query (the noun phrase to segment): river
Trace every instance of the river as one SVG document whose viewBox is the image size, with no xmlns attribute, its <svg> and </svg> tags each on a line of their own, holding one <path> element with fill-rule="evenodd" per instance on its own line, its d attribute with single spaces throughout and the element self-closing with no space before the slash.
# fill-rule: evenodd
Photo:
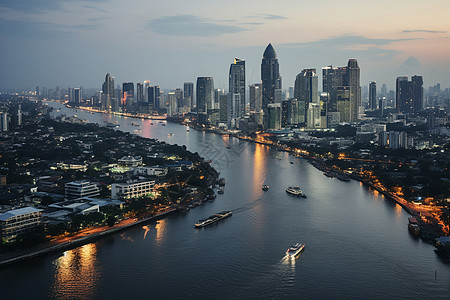
<svg viewBox="0 0 450 300">
<path fill-rule="evenodd" d="M 448 299 L 450 294 L 450 267 L 433 252 L 433 246 L 409 234 L 407 227 L 408 214 L 398 205 L 356 181 L 344 182 L 325 176 L 306 161 L 284 152 L 278 152 L 266 146 L 191 129 L 169 122 L 164 126 L 157 121 L 143 120 L 67 109 L 56 103 L 50 103 L 61 112 L 101 124 L 117 121 L 122 130 L 180 145 L 209 159 L 226 180 L 225 193 L 212 202 L 204 204 L 185 213 L 177 213 L 142 227 L 133 228 L 72 250 L 48 255 L 0 269 L 0 289 L 3 299 L 75 298 L 90 299 L 213 299 L 270 299 L 285 298 L 384 299 L 388 298 L 403 299 Z M 233 210 L 231 217 L 203 229 L 194 229 L 194 222 L 221 210 Z M 285 257 L 286 248 L 298 241 L 306 243 L 305 249 L 295 261 Z M 309 198 L 293 198 L 285 192 L 286 187 L 299 185 Z M 271 187 L 266 193 L 260 189 L 263 183 Z"/>
</svg>

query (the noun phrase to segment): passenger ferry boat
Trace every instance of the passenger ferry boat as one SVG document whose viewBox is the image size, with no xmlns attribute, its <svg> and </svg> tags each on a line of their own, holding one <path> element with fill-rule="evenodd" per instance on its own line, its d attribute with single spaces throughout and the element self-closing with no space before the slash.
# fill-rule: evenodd
<svg viewBox="0 0 450 300">
<path fill-rule="evenodd" d="M 271 186 L 265 185 L 263 185 L 262 188 L 263 191 L 268 191 L 270 187 Z"/>
<path fill-rule="evenodd" d="M 291 246 L 291 247 L 287 249 L 286 254 L 287 255 L 291 257 L 295 257 L 304 249 L 305 245 L 304 243 L 297 243 Z"/>
<path fill-rule="evenodd" d="M 199 220 L 196 224 L 195 222 L 195 228 L 201 228 L 209 225 L 228 217 L 232 215 L 232 212 L 230 211 L 224 211 L 214 214 L 206 219 Z"/>
<path fill-rule="evenodd" d="M 293 186 L 295 187 L 288 187 L 286 190 L 286 192 L 295 196 L 303 196 L 303 192 L 302 191 L 298 186 Z"/>
</svg>

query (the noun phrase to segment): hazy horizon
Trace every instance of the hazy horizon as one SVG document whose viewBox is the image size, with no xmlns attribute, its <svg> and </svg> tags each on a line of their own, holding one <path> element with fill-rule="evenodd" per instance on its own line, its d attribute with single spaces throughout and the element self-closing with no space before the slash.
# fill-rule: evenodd
<svg viewBox="0 0 450 300">
<path fill-rule="evenodd" d="M 388 89 L 394 89 L 396 76 L 423 75 L 425 88 L 440 82 L 443 88 L 450 86 L 450 35 L 447 30 L 447 12 L 450 8 L 450 3 L 434 0 L 426 2 L 414 0 L 364 2 L 352 0 L 338 2 L 327 0 L 316 3 L 301 1 L 279 1 L 277 8 L 270 1 L 172 1 L 168 3 L 139 0 L 124 2 L 116 0 L 74 1 L 69 0 L 13 1 L 0 0 L 0 37 L 2 41 L 1 53 L 4 58 L 0 80 L 0 89 L 19 89 L 38 86 L 51 88 L 58 86 L 63 88 L 81 86 L 100 89 L 106 73 L 114 75 L 118 84 L 125 81 L 140 82 L 146 80 L 165 89 L 180 87 L 187 81 L 195 82 L 197 76 L 213 76 L 216 88 L 228 88 L 228 70 L 235 56 L 246 60 L 246 85 L 260 81 L 260 66 L 263 52 L 268 43 L 272 43 L 278 55 L 284 90 L 293 85 L 295 77 L 303 68 L 316 68 L 319 74 L 324 66 L 345 66 L 349 58 L 357 58 L 361 71 L 361 86 L 368 85 L 369 81 L 377 81 L 379 88 L 386 82 Z"/>
</svg>

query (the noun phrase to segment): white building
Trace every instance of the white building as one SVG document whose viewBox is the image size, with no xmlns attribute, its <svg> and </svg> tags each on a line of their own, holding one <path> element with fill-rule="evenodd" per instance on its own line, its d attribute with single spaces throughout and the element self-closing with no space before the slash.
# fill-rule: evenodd
<svg viewBox="0 0 450 300">
<path fill-rule="evenodd" d="M 155 185 L 155 181 L 143 181 L 145 182 L 122 183 L 116 183 L 112 184 L 111 189 L 111 199 L 129 199 L 136 198 L 147 195 L 151 194 Z"/>
<path fill-rule="evenodd" d="M 157 176 L 162 177 L 167 175 L 168 171 L 168 167 L 154 166 L 150 167 L 138 167 L 134 168 L 133 173 L 134 175 L 151 176 Z"/>
<path fill-rule="evenodd" d="M 125 156 L 118 160 L 118 162 L 119 164 L 127 167 L 135 167 L 141 165 L 142 165 L 142 157 L 140 156 Z"/>
<path fill-rule="evenodd" d="M 2 240 L 6 242 L 10 242 L 14 241 L 17 235 L 27 232 L 33 229 L 38 226 L 41 222 L 41 212 L 42 210 L 31 207 L 23 207 L 25 208 L 16 209 L 8 211 L 0 215 L 0 222 L 1 234 Z"/>
<path fill-rule="evenodd" d="M 97 185 L 88 181 L 74 181 L 76 182 L 72 182 L 66 183 L 65 188 L 65 198 L 68 199 L 76 199 L 84 197 L 98 197 L 100 194 L 100 190 Z"/>
</svg>

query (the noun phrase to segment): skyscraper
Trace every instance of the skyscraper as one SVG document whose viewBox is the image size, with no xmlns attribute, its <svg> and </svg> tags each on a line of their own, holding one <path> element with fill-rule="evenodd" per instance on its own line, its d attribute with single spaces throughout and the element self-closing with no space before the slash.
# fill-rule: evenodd
<svg viewBox="0 0 450 300">
<path fill-rule="evenodd" d="M 281 89 L 282 85 L 281 78 L 279 72 L 279 65 L 276 53 L 272 45 L 269 43 L 264 52 L 261 67 L 262 93 L 262 107 L 264 114 L 263 120 L 263 124 L 264 128 L 268 128 L 268 114 L 267 108 L 269 103 L 274 103 L 275 91 L 277 89 Z"/>
<path fill-rule="evenodd" d="M 197 112 L 201 112 L 206 113 L 208 109 L 214 108 L 212 106 L 212 105 L 214 97 L 214 85 L 213 78 L 211 77 L 198 77 L 197 80 L 196 92 L 196 96 L 197 100 L 196 99 L 197 107 Z"/>
<path fill-rule="evenodd" d="M 189 112 L 194 106 L 194 86 L 192 82 L 185 82 L 184 85 L 184 100 L 185 104 Z"/>
<path fill-rule="evenodd" d="M 399 106 L 400 96 L 402 88 L 400 85 L 401 85 L 401 82 L 408 81 L 408 77 L 406 76 L 399 76 L 401 77 L 397 77 L 396 82 L 396 91 L 395 104 L 394 108 L 397 108 L 397 111 L 399 111 Z"/>
<path fill-rule="evenodd" d="M 108 73 L 107 73 L 105 78 L 105 82 L 103 83 L 102 90 L 102 109 L 110 112 L 116 109 L 114 106 L 116 101 L 114 85 L 114 78 Z"/>
<path fill-rule="evenodd" d="M 235 121 L 239 118 L 244 117 L 245 113 L 245 60 L 237 58 L 235 58 L 233 63 L 231 64 L 229 72 L 229 100 L 228 105 L 229 117 L 229 123 Z"/>
<path fill-rule="evenodd" d="M 73 99 L 72 99 L 75 104 L 76 105 L 80 105 L 81 103 L 82 96 L 81 93 L 82 93 L 81 88 L 74 88 L 72 91 L 73 95 Z"/>
<path fill-rule="evenodd" d="M 160 108 L 160 90 L 159 86 L 149 86 L 148 89 L 148 104 L 154 112 L 159 112 Z"/>
<path fill-rule="evenodd" d="M 183 113 L 184 111 L 185 106 L 184 102 L 183 91 L 181 88 L 178 88 L 174 90 L 177 106 L 177 112 Z"/>
<path fill-rule="evenodd" d="M 294 89 L 294 98 L 298 100 L 299 110 L 298 122 L 305 124 L 307 121 L 307 111 L 310 103 L 319 103 L 318 90 L 318 77 L 316 73 L 316 69 L 303 69 L 296 77 Z"/>
<path fill-rule="evenodd" d="M 413 86 L 413 109 L 414 113 L 417 113 L 421 111 L 423 107 L 423 80 L 422 76 L 415 75 L 411 77 L 412 84 Z"/>
<path fill-rule="evenodd" d="M 361 103 L 360 69 L 356 59 L 350 59 L 347 66 L 334 68 L 331 66 L 322 68 L 323 80 L 323 92 L 328 93 L 328 99 L 327 108 L 328 112 L 338 112 L 339 110 L 337 106 L 338 102 L 338 88 L 343 87 L 348 87 L 349 99 L 348 107 L 350 115 L 349 114 L 350 119 L 344 118 L 341 114 L 341 121 L 354 122 L 359 118 L 358 114 Z M 341 88 L 341 99 L 343 91 Z"/>
<path fill-rule="evenodd" d="M 411 114 L 418 113 L 422 109 L 423 103 L 423 80 L 422 76 L 412 76 L 411 81 L 408 81 L 408 77 L 398 77 L 396 82 L 397 92 L 396 90 L 397 98 L 396 96 L 397 111 L 403 113 L 407 114 Z"/>
<path fill-rule="evenodd" d="M 253 112 L 260 112 L 262 109 L 262 86 L 260 83 L 256 83 L 249 86 L 249 93 L 250 107 L 250 111 Z"/>
<path fill-rule="evenodd" d="M 134 103 L 134 86 L 133 82 L 124 82 L 122 86 L 123 96 L 121 105 L 123 109 L 125 109 Z"/>
<path fill-rule="evenodd" d="M 360 69 L 356 59 L 349 59 L 348 64 L 348 72 L 347 74 L 348 78 L 346 83 L 350 88 L 350 104 L 351 118 L 350 122 L 356 122 L 359 118 L 359 109 L 361 106 L 361 97 L 360 74 Z"/>
<path fill-rule="evenodd" d="M 136 99 L 138 104 L 142 104 L 144 101 L 144 92 L 143 83 L 137 83 L 136 88 Z"/>
<path fill-rule="evenodd" d="M 143 102 L 148 103 L 148 89 L 150 85 L 150 81 L 146 80 L 145 82 L 144 80 L 143 91 Z"/>
<path fill-rule="evenodd" d="M 377 110 L 377 98 L 376 87 L 376 83 L 375 81 L 371 81 L 369 84 L 369 109 L 373 111 L 376 110 Z"/>
</svg>

